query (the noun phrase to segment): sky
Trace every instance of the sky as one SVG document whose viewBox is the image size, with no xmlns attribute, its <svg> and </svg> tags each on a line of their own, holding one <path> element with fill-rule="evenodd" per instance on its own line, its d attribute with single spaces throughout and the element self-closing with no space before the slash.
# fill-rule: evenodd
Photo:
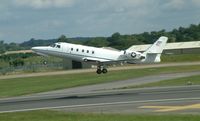
<svg viewBox="0 0 200 121">
<path fill-rule="evenodd" d="M 50 39 L 57 38 L 61 35 L 65 35 L 68 37 L 82 37 L 111 36 L 114 32 L 119 32 L 122 34 L 134 34 L 153 31 L 158 31 L 164 29 L 169 31 L 175 28 L 179 28 L 180 26 L 187 27 L 191 24 L 200 24 L 200 0 L 1 0 L 0 7 L 0 39 L 7 43 L 14 42 L 19 43 L 30 40 L 31 38 L 40 39 Z"/>
</svg>

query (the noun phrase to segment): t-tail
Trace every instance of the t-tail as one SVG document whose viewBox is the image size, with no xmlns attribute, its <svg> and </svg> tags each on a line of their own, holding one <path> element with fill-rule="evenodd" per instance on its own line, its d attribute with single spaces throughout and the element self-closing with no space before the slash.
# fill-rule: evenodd
<svg viewBox="0 0 200 121">
<path fill-rule="evenodd" d="M 149 63 L 157 63 L 161 61 L 161 58 L 160 58 L 165 46 L 166 46 L 166 45 L 168 38 L 169 37 L 165 37 L 163 36 L 161 37 L 150 47 L 142 54 L 146 56 L 145 60 L 142 62 Z"/>
</svg>

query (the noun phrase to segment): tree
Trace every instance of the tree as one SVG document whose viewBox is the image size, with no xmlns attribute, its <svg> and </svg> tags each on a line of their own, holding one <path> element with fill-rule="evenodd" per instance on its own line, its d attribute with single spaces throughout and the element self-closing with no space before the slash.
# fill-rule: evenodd
<svg viewBox="0 0 200 121">
<path fill-rule="evenodd" d="M 83 43 L 85 45 L 99 47 L 105 47 L 109 45 L 109 43 L 106 39 L 105 37 L 96 37 L 94 38 L 89 40 Z"/>
<path fill-rule="evenodd" d="M 6 51 L 6 46 L 4 46 L 5 44 L 3 40 L 1 40 L 0 43 L 0 54 L 7 52 Z"/>
<path fill-rule="evenodd" d="M 113 47 L 117 49 L 121 49 L 121 36 L 119 32 L 114 33 L 110 38 L 109 36 L 107 39 L 108 43 L 109 41 L 109 46 Z"/>
<path fill-rule="evenodd" d="M 115 32 L 117 33 L 112 34 L 112 36 L 107 38 L 107 41 L 110 42 L 110 46 L 111 45 L 119 44 L 118 43 L 120 40 L 120 36 L 121 36 L 119 32 Z"/>
<path fill-rule="evenodd" d="M 69 42 L 69 41 L 65 35 L 61 35 L 58 39 L 57 43 L 58 42 Z"/>
</svg>

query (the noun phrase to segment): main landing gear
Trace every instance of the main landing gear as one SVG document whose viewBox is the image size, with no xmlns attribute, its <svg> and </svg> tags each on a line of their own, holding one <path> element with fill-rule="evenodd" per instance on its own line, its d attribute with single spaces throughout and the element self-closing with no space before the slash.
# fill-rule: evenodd
<svg viewBox="0 0 200 121">
<path fill-rule="evenodd" d="M 103 66 L 98 66 L 97 69 L 96 73 L 99 74 L 104 73 L 102 74 L 106 74 L 108 72 L 106 68 Z"/>
</svg>

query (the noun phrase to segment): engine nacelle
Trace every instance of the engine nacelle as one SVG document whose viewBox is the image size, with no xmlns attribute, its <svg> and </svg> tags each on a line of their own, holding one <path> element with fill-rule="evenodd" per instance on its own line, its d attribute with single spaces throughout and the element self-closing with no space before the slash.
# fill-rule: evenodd
<svg viewBox="0 0 200 121">
<path fill-rule="evenodd" d="M 130 59 L 135 59 L 142 60 L 146 58 L 146 56 L 141 53 L 136 51 L 131 51 L 127 50 L 125 51 L 124 52 L 124 56 L 125 54 L 127 58 Z"/>
</svg>

